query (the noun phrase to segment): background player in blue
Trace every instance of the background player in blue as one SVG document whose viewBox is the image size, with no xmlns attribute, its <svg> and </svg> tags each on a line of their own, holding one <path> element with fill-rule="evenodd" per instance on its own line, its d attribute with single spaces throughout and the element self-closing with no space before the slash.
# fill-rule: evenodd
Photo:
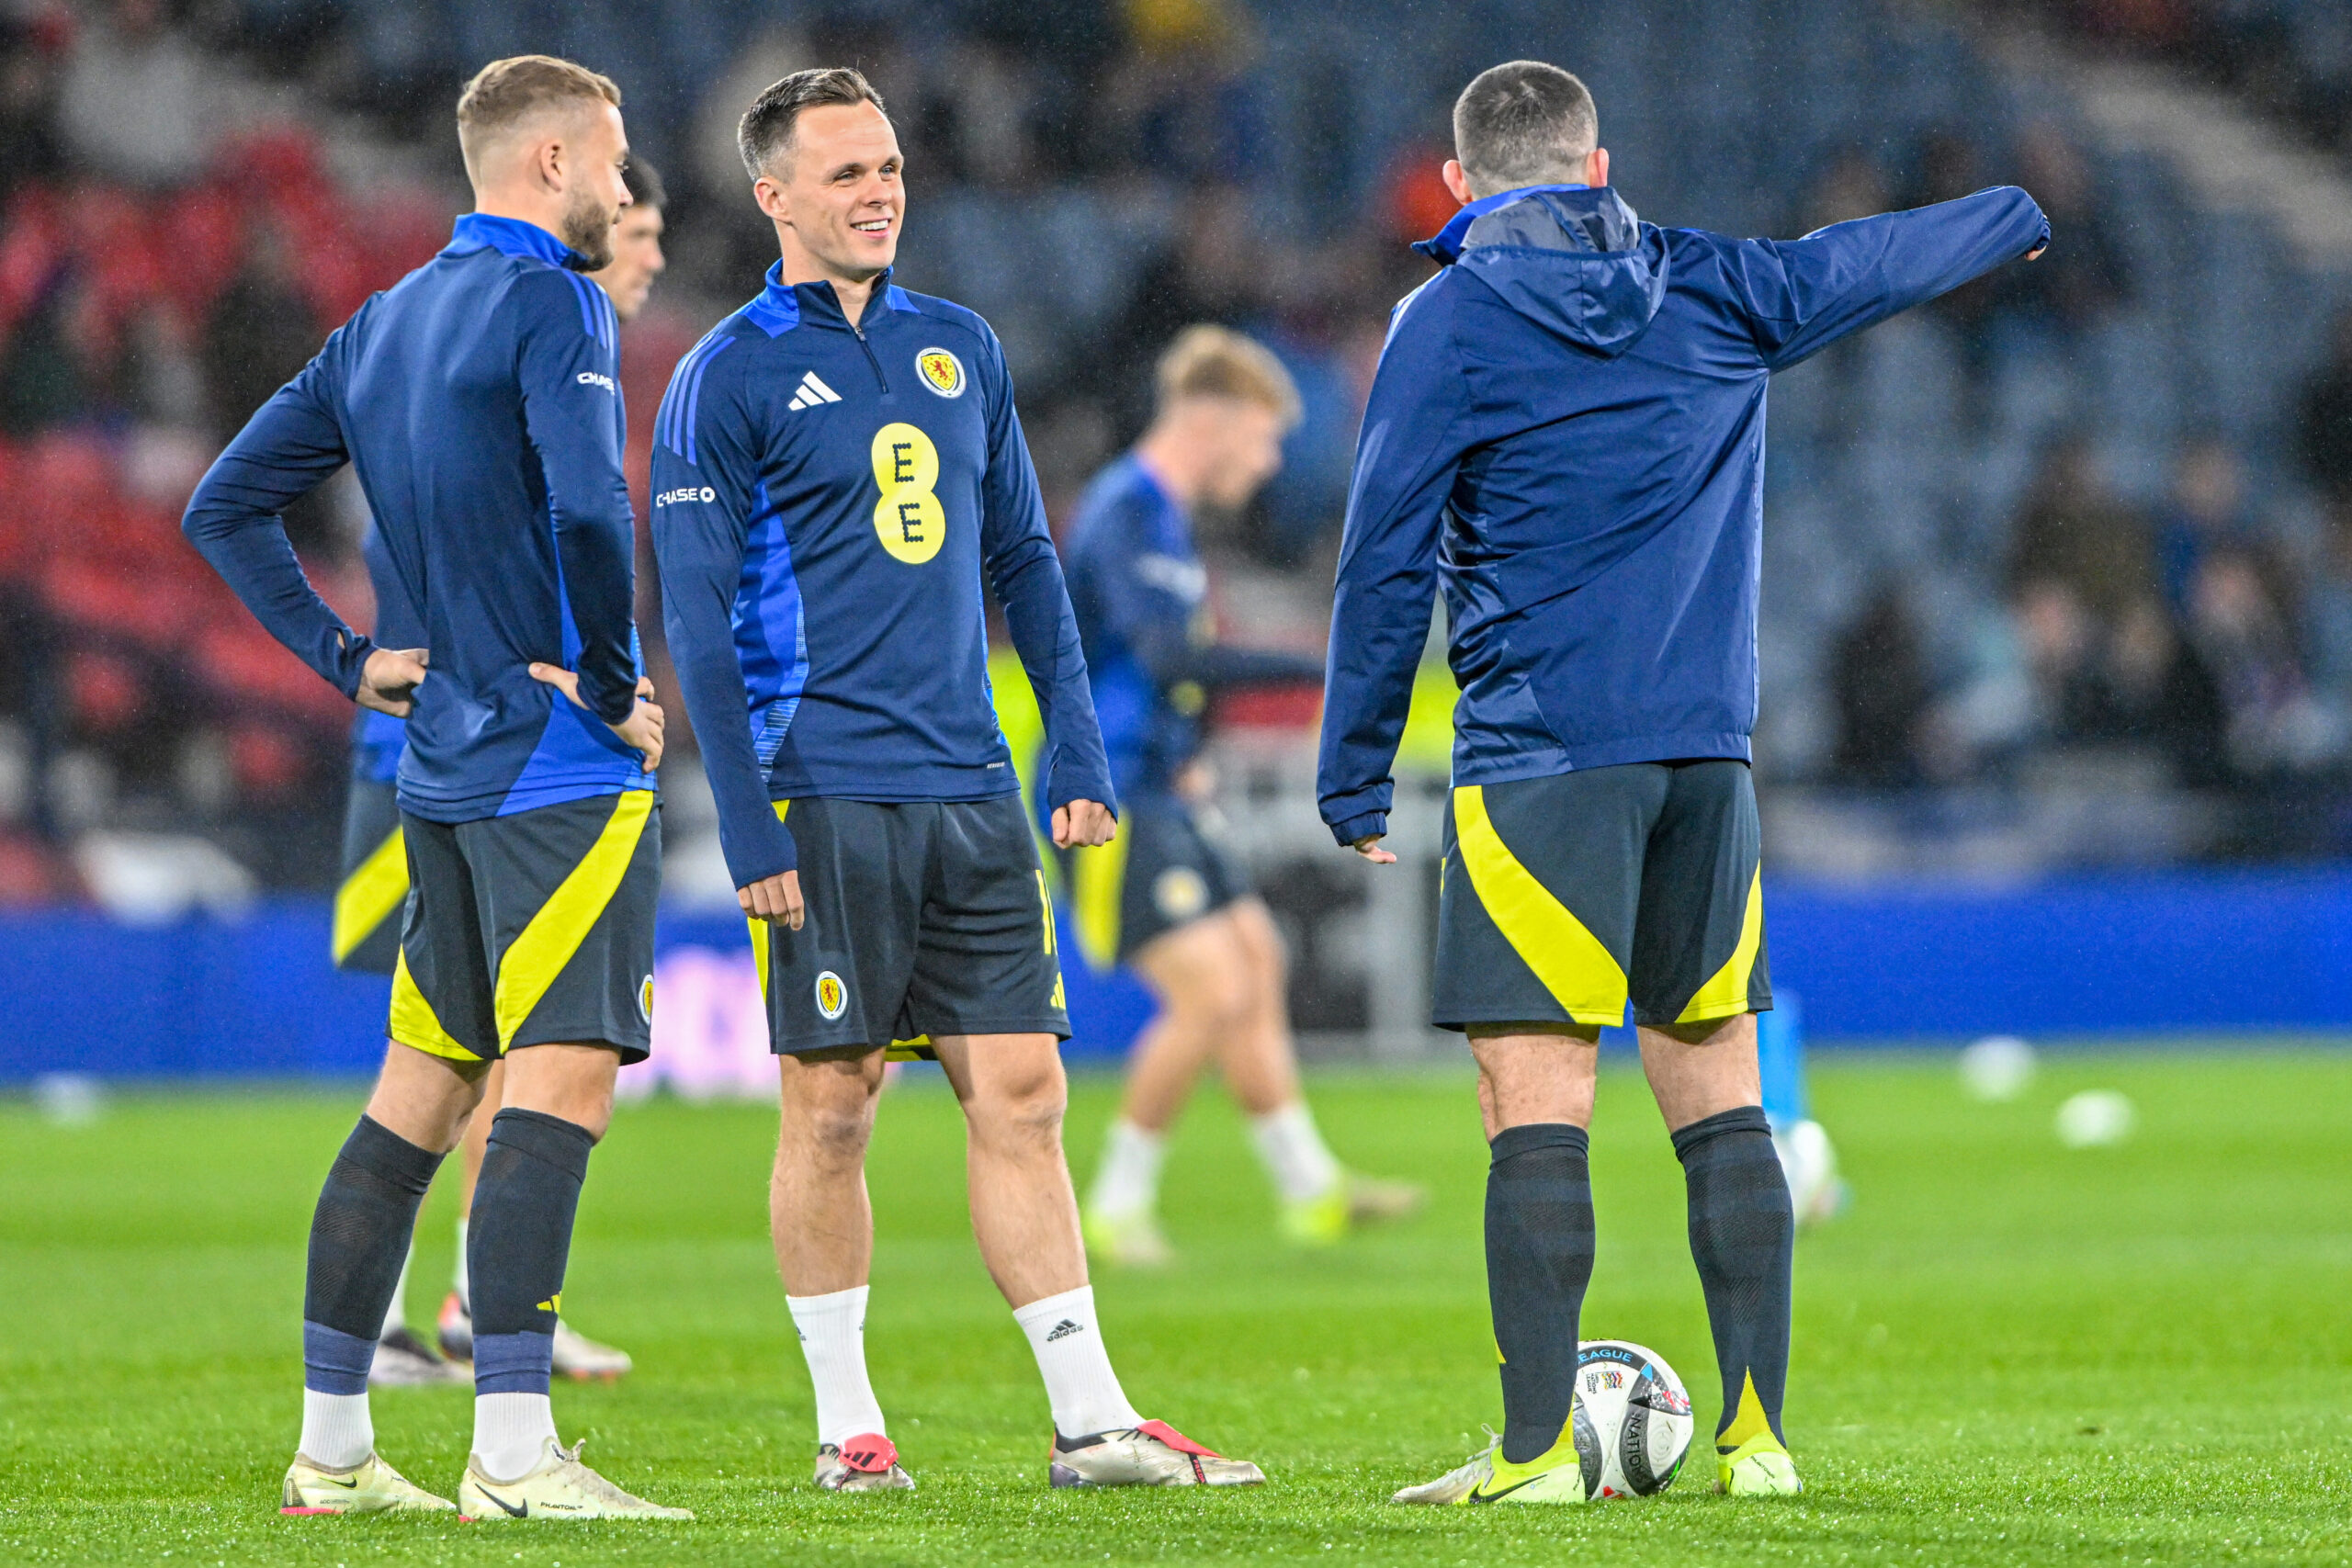
<svg viewBox="0 0 2352 1568">
<path fill-rule="evenodd" d="M 863 1331 L 873 1238 L 863 1167 L 888 1046 L 902 1042 L 935 1053 L 967 1113 L 971 1213 L 982 1255 L 1030 1343 L 1049 1394 L 1054 1484 L 1231 1483 L 1261 1480 L 1255 1466 L 1222 1459 L 1130 1406 L 1102 1343 L 1060 1134 L 1066 1090 L 1057 1044 L 1068 1032 L 1045 878 L 988 688 L 983 580 L 993 591 L 1039 702 L 1047 739 L 1039 781 L 1059 847 L 1112 838 L 1112 792 L 1077 634 L 996 336 L 976 314 L 889 281 L 906 203 L 900 152 L 877 95 L 855 71 L 823 68 L 784 77 L 743 116 L 740 149 L 782 253 L 759 297 L 718 325 L 680 362 L 656 430 L 654 530 L 672 651 L 719 809 L 722 846 L 752 933 L 781 1077 L 782 1127 L 771 1199 L 774 1244 L 817 1396 L 817 1484 L 834 1491 L 910 1486 L 865 1372 Z"/>
<path fill-rule="evenodd" d="M 636 663 L 631 610 L 633 528 L 622 465 L 614 317 L 605 295 L 582 276 L 609 260 L 612 225 L 627 204 L 625 137 L 613 83 L 568 62 L 527 55 L 485 66 L 458 100 L 458 134 L 478 202 L 441 254 L 363 307 L 234 439 L 191 499 L 186 532 L 278 639 L 362 705 L 408 718 L 398 786 L 410 883 L 383 1067 L 367 1111 L 332 1168 L 312 1222 L 304 1313 L 303 1434 L 283 1493 L 288 1512 L 448 1509 L 376 1455 L 365 1381 L 424 1191 L 476 1106 L 490 1063 L 513 1053 L 473 1210 L 476 1427 L 457 1506 L 469 1518 L 683 1516 L 623 1494 L 558 1445 L 548 1396 L 552 1339 L 573 1218 L 590 1150 L 607 1124 L 616 1066 L 647 1051 L 659 839 L 652 788 L 663 735 Z M 426 649 L 392 651 L 352 632 L 312 591 L 288 545 L 278 510 L 348 461 L 355 467 L 398 586 L 423 627 Z"/>
<path fill-rule="evenodd" d="M 1457 100 L 1448 186 L 1464 208 L 1424 250 L 1442 269 L 1396 310 L 1361 433 L 1334 607 L 1318 781 L 1321 810 L 1340 841 L 1381 863 L 1394 756 L 1440 583 L 1460 698 L 1442 873 L 1434 1021 L 1469 1032 L 1491 1153 L 1485 1229 L 1507 1426 L 1495 1448 L 1399 1502 L 1579 1500 L 1571 1416 L 1580 1303 L 1594 1257 L 1587 1151 L 1599 1029 L 1634 1010 L 1645 1070 L 1687 1176 L 1690 1234 L 1723 1376 L 1717 1486 L 1738 1495 L 1797 1492 L 1779 1419 L 1787 1368 L 1793 1215 L 1759 1097 L 1755 1012 L 1770 1007 L 1760 905 L 1760 840 L 1747 761 L 1755 712 L 1765 392 L 1769 373 L 2045 243 L 2049 227 L 2030 197 L 2013 188 L 1830 227 L 1794 243 L 1744 241 L 1641 223 L 1612 188 L 1590 95 L 1553 65 L 1520 61 L 1485 72 Z"/>
<path fill-rule="evenodd" d="M 1134 448 L 1105 469 L 1086 491 L 1064 543 L 1069 587 L 1122 811 L 1122 832 L 1110 845 L 1061 852 L 1083 955 L 1098 967 L 1128 963 L 1151 989 L 1159 1010 L 1133 1050 L 1125 1094 L 1083 1208 L 1086 1240 L 1098 1258 L 1150 1266 L 1170 1258 L 1156 1213 L 1164 1139 L 1201 1072 L 1214 1060 L 1250 1122 L 1252 1139 L 1279 1192 L 1281 1229 L 1295 1242 L 1337 1241 L 1351 1221 L 1408 1213 L 1422 1197 L 1419 1188 L 1350 1174 L 1326 1146 L 1301 1091 L 1288 1021 L 1283 945 L 1269 911 L 1218 841 L 1208 767 L 1198 756 L 1208 699 L 1218 688 L 1255 682 L 1320 682 L 1319 658 L 1216 643 L 1204 568 L 1194 549 L 1192 513 L 1237 513 L 1280 468 L 1282 436 L 1299 418 L 1298 394 L 1282 363 L 1261 344 L 1222 327 L 1197 324 L 1180 333 L 1158 363 L 1156 418 Z"/>
<path fill-rule="evenodd" d="M 343 845 L 343 877 L 335 899 L 331 948 L 339 969 L 392 976 L 410 882 L 395 786 L 406 722 L 390 715 L 362 708 L 356 717 Z M 452 1283 L 438 1313 L 438 1350 L 407 1325 L 404 1305 L 410 1270 L 403 1265 L 368 1373 L 371 1387 L 467 1381 L 471 1333 L 466 1264 L 470 1204 L 495 1112 L 502 1103 L 503 1067 L 493 1063 L 484 1081 L 483 1104 L 470 1119 L 460 1147 L 459 1209 Z M 641 309 L 665 264 L 661 248 L 665 195 L 658 173 L 648 161 L 633 156 L 623 175 L 631 201 L 611 231 L 611 261 L 588 276 L 605 290 L 617 321 L 626 325 Z M 420 617 L 409 600 L 372 525 L 361 547 L 377 607 L 371 637 L 393 648 L 419 647 L 426 640 Z M 559 1318 L 553 1335 L 553 1371 L 575 1378 L 615 1378 L 631 1370 L 627 1353 L 578 1334 L 568 1318 Z"/>
</svg>

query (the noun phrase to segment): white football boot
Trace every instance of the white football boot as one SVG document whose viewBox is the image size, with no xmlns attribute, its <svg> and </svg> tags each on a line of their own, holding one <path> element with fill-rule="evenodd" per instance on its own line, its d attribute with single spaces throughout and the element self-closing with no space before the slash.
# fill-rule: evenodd
<svg viewBox="0 0 2352 1568">
<path fill-rule="evenodd" d="M 692 1520 L 692 1511 L 658 1506 L 630 1495 L 579 1461 L 580 1443 L 566 1450 L 553 1438 L 544 1438 L 540 1463 L 526 1475 L 513 1482 L 493 1481 L 481 1472 L 478 1459 L 470 1458 L 458 1492 L 458 1506 L 460 1517 L 469 1521 L 611 1518 Z"/>
<path fill-rule="evenodd" d="M 357 1465 L 345 1470 L 322 1466 L 298 1452 L 284 1480 L 281 1512 L 289 1516 L 331 1515 L 406 1511 L 427 1512 L 452 1510 L 456 1506 L 411 1483 L 379 1456 L 373 1454 Z"/>
<path fill-rule="evenodd" d="M 888 1438 L 878 1434 L 862 1434 L 839 1444 L 821 1444 L 818 1451 L 813 1476 L 816 1486 L 830 1492 L 851 1492 L 914 1489 L 914 1478 L 899 1464 L 898 1451 Z"/>
<path fill-rule="evenodd" d="M 1049 1482 L 1053 1487 L 1108 1486 L 1254 1485 L 1264 1482 L 1264 1474 L 1255 1463 L 1225 1458 L 1182 1436 L 1167 1423 L 1156 1419 L 1143 1422 L 1139 1427 L 1068 1439 L 1057 1434 L 1049 1454 Z"/>
</svg>

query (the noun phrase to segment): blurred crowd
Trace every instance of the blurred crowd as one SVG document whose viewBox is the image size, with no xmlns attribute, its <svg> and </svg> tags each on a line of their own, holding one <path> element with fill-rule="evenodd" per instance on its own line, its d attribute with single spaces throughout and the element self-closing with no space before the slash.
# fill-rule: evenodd
<svg viewBox="0 0 2352 1568">
<path fill-rule="evenodd" d="M 229 884 L 318 886 L 332 875 L 349 708 L 263 634 L 178 537 L 177 512 L 211 454 L 364 298 L 434 254 L 465 196 L 446 114 L 462 73 L 427 50 L 401 66 L 397 6 L 176 6 L 163 0 L 0 0 L 0 903 L 77 897 L 165 842 L 210 845 Z M 1453 212 L 1439 178 L 1452 83 L 1434 85 L 1408 133 L 1376 150 L 1344 220 L 1307 222 L 1270 195 L 1259 155 L 1279 114 L 1259 24 L 1229 0 L 972 0 L 942 29 L 822 8 L 756 30 L 684 99 L 629 103 L 669 185 L 669 273 L 623 342 L 634 482 L 643 486 L 652 406 L 679 352 L 755 287 L 774 240 L 743 195 L 733 119 L 761 86 L 799 65 L 855 59 L 889 100 L 915 179 L 903 280 L 978 307 L 1006 338 L 1029 437 L 1057 524 L 1091 472 L 1141 429 L 1152 359 L 1182 325 L 1214 321 L 1259 335 L 1289 365 L 1306 406 L 1282 477 L 1248 516 L 1203 520 L 1223 606 L 1257 640 L 1318 645 L 1356 428 L 1391 305 L 1429 271 L 1409 248 Z M 1992 525 L 1876 573 L 1814 619 L 1823 743 L 1766 750 L 1766 779 L 1898 792 L 2005 781 L 2053 748 L 2123 749 L 2156 760 L 2169 788 L 2225 793 L 2338 775 L 2352 747 L 2352 317 L 2301 398 L 2290 450 L 2257 454 L 2195 434 L 2168 455 L 2161 495 L 2116 482 L 2096 429 L 2035 426 L 2033 471 Z M 2035 192 L 2065 239 L 2049 255 L 1940 300 L 1925 324 L 1959 378 L 1948 445 L 1966 453 L 2002 438 L 2019 365 L 2064 379 L 2075 348 L 2135 307 L 2135 251 L 2083 148 L 2053 119 L 1996 149 L 1950 131 L 1826 152 L 1787 232 L 2014 180 Z M 1775 468 L 1834 498 L 1835 457 L 1877 428 L 1865 339 L 1824 356 L 1813 437 L 1776 434 Z M 317 584 L 357 623 L 370 613 L 356 548 L 366 509 L 347 476 L 294 511 L 288 526 Z M 1776 491 L 1767 532 L 1811 525 Z M 1279 137 L 1294 160 L 1317 151 L 1293 123 Z M 1828 467 L 1801 461 L 1804 438 L 1829 449 Z M 659 616 L 641 615 L 660 678 Z"/>
</svg>

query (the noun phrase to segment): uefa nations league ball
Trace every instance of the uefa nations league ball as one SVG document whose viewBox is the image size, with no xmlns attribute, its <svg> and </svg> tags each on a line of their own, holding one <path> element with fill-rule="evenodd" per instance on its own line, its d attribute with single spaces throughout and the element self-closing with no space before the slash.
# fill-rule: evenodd
<svg viewBox="0 0 2352 1568">
<path fill-rule="evenodd" d="M 1690 1397 L 1671 1367 L 1655 1352 L 1629 1341 L 1601 1340 L 1579 1343 L 1576 1427 L 1587 1496 L 1592 1500 L 1650 1495 L 1664 1491 L 1679 1472 L 1694 1432 Z"/>
</svg>

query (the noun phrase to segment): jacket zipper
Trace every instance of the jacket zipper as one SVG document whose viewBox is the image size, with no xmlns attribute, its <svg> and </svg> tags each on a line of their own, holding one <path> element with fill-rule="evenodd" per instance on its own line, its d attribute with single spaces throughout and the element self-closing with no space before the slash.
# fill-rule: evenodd
<svg viewBox="0 0 2352 1568">
<path fill-rule="evenodd" d="M 881 364 L 860 323 L 851 322 L 852 329 L 865 351 L 881 390 L 886 395 L 889 394 L 890 389 Z"/>
</svg>

